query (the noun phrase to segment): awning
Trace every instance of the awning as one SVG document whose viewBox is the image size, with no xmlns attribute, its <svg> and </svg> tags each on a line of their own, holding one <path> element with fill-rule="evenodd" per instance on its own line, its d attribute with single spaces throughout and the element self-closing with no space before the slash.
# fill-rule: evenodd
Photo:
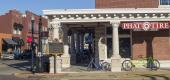
<svg viewBox="0 0 170 80">
<path fill-rule="evenodd" d="M 17 38 L 15 38 L 11 39 L 17 43 L 17 45 L 24 46 L 25 43 L 24 43 L 23 39 Z"/>
<path fill-rule="evenodd" d="M 3 38 L 3 39 L 7 44 L 16 45 L 18 44 L 11 39 L 9 38 Z"/>
</svg>

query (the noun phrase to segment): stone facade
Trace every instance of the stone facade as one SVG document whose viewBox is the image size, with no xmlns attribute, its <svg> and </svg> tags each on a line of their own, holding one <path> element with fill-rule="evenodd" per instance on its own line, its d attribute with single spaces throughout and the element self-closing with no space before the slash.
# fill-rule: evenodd
<svg viewBox="0 0 170 80">
<path fill-rule="evenodd" d="M 95 57 L 92 58 L 95 58 L 96 64 L 98 61 L 104 59 L 104 60 L 110 60 L 111 63 L 111 70 L 112 72 L 118 72 L 121 71 L 121 64 L 123 59 L 121 60 L 121 57 L 119 53 L 119 38 L 120 36 L 124 36 L 125 37 L 127 36 L 127 34 L 126 35 L 123 35 L 123 34 L 119 35 L 119 28 L 122 22 L 134 22 L 134 21 L 143 21 L 144 23 L 145 21 L 159 22 L 159 21 L 169 21 L 170 17 L 169 11 L 170 11 L 169 8 L 137 8 L 137 9 L 134 9 L 134 8 L 117 8 L 116 9 L 64 9 L 64 10 L 44 10 L 44 14 L 48 17 L 51 24 L 57 24 L 57 23 L 60 23 L 64 25 L 68 25 L 66 27 L 70 28 L 70 25 L 75 27 L 74 28 L 87 28 L 85 26 L 86 26 L 93 28 L 95 27 Z M 138 55 L 149 53 L 148 56 L 153 53 L 154 58 L 158 58 L 158 59 L 166 59 L 165 56 L 169 54 L 167 50 L 169 49 L 168 40 L 169 39 L 169 36 L 167 30 L 157 31 L 135 31 L 131 33 L 130 34 L 128 33 L 128 38 L 130 38 L 131 39 L 130 42 L 132 42 L 132 58 L 137 59 Z M 111 58 L 106 58 L 107 56 L 106 54 L 108 53 L 106 51 L 107 50 L 107 47 L 106 46 L 106 40 L 105 40 L 107 35 L 106 35 L 106 25 L 109 25 L 109 28 L 111 25 L 112 29 L 111 30 L 113 34 L 112 35 L 108 35 L 109 38 L 112 38 L 112 41 L 111 41 L 113 47 L 112 47 L 112 52 Z M 67 62 L 69 59 L 68 51 L 70 50 L 68 49 L 67 43 L 66 44 L 64 43 L 64 55 L 66 55 L 67 58 Z M 146 45 L 145 42 L 141 42 L 140 43 L 138 41 L 146 41 L 150 43 Z M 58 31 L 54 32 L 53 33 L 59 34 Z M 64 37 L 64 40 L 69 40 Z M 161 52 L 162 52 L 162 54 L 165 54 L 165 55 L 161 55 Z M 160 58 L 158 56 L 164 56 L 164 57 L 160 57 Z M 67 35 L 67 33 L 64 33 L 65 35 Z M 139 54 L 139 49 L 141 49 Z M 161 45 L 159 48 L 158 47 L 160 45 Z M 90 24 L 93 24 L 93 25 L 90 25 Z M 60 26 L 64 28 L 63 26 Z M 152 46 L 151 46 L 151 43 L 152 43 Z M 79 49 L 76 47 L 76 49 Z M 157 52 L 160 52 L 160 53 L 157 53 Z M 157 54 L 160 54 L 157 56 Z M 167 58 L 167 60 L 170 60 Z M 153 46 L 153 48 L 151 48 Z M 148 50 L 146 50 L 147 48 Z M 152 53 L 151 51 L 153 51 Z M 65 62 L 64 63 L 65 64 Z"/>
</svg>

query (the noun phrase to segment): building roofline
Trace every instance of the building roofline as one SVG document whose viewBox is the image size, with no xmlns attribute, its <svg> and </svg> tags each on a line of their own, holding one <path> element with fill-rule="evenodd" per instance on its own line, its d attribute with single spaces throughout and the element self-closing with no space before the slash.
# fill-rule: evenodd
<svg viewBox="0 0 170 80">
<path fill-rule="evenodd" d="M 105 13 L 109 13 L 107 14 L 112 13 L 170 13 L 170 8 L 109 8 L 105 9 L 55 9 L 43 10 L 43 14 L 46 15 L 53 15 L 68 14 L 94 14 L 97 13 L 95 14 Z"/>
</svg>

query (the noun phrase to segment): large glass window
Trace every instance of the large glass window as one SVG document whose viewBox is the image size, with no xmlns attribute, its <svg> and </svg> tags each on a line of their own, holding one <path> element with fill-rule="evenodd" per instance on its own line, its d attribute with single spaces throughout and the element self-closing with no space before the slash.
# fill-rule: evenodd
<svg viewBox="0 0 170 80">
<path fill-rule="evenodd" d="M 112 38 L 107 38 L 107 58 L 111 58 L 113 54 L 112 49 Z"/>
<path fill-rule="evenodd" d="M 170 5 L 170 0 L 160 0 L 160 5 Z"/>
<path fill-rule="evenodd" d="M 107 27 L 106 30 L 106 34 L 108 35 L 112 35 L 112 27 Z"/>
</svg>

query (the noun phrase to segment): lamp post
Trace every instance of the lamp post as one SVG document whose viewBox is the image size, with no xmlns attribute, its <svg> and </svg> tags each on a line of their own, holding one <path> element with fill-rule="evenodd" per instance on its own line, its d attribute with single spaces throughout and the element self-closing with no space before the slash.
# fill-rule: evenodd
<svg viewBox="0 0 170 80">
<path fill-rule="evenodd" d="M 34 65 L 34 61 L 35 49 L 34 36 L 34 23 L 35 19 L 33 15 L 31 18 L 32 28 L 32 32 L 31 30 L 32 36 L 31 49 L 32 53 L 31 66 L 31 70 L 33 74 L 35 72 Z"/>
<path fill-rule="evenodd" d="M 41 37 L 42 27 L 42 16 L 40 16 L 39 19 L 39 49 L 38 49 L 40 53 L 39 60 L 39 71 L 42 72 L 42 45 L 43 47 L 42 42 L 41 38 L 42 39 Z"/>
</svg>

